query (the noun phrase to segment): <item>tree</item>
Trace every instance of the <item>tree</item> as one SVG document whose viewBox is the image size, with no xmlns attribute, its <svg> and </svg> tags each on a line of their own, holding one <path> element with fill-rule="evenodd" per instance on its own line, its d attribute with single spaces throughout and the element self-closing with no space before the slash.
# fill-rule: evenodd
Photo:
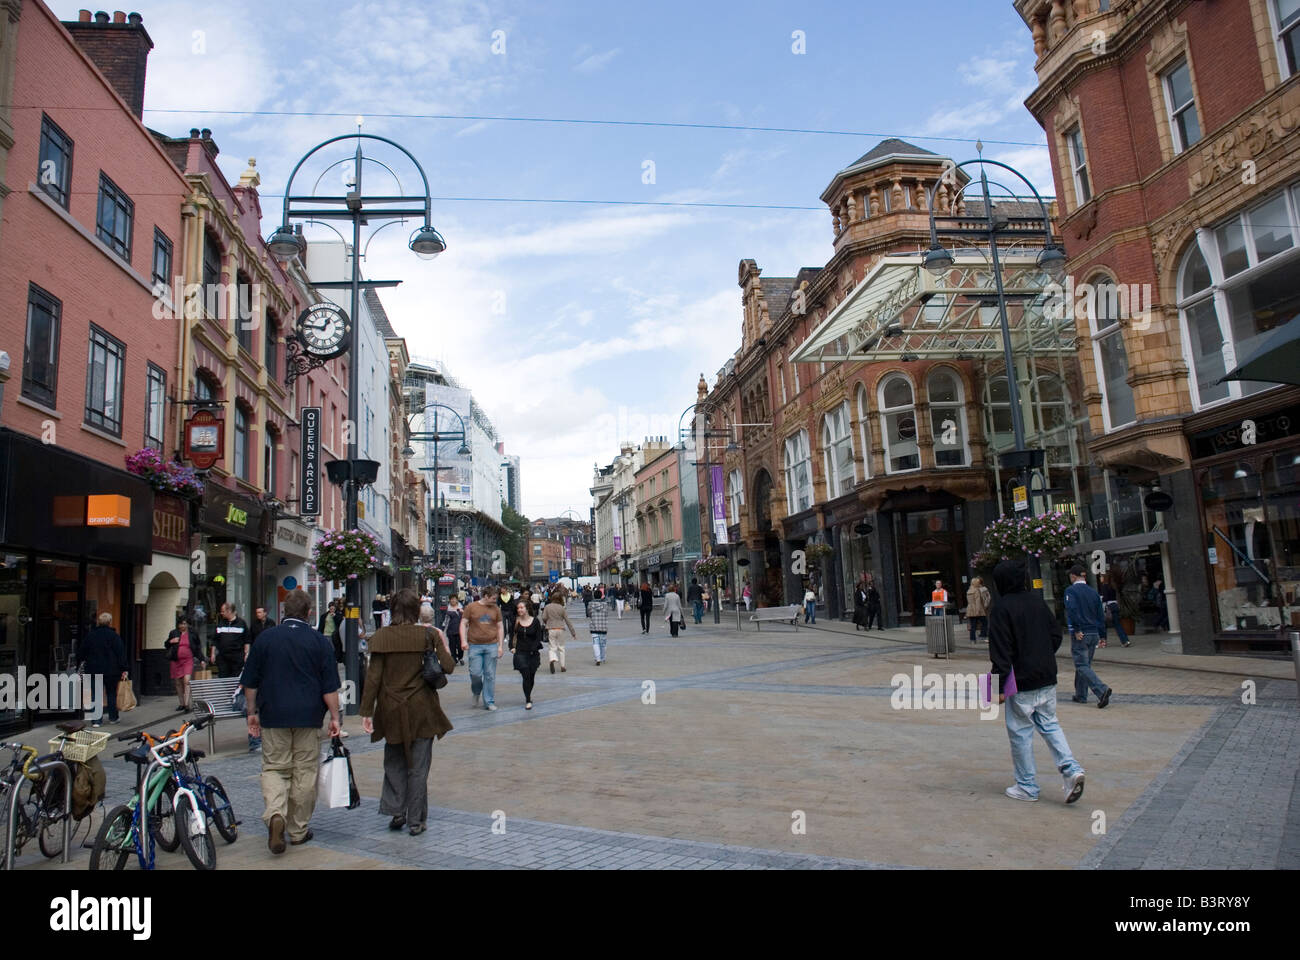
<svg viewBox="0 0 1300 960">
<path fill-rule="evenodd" d="M 502 547 L 506 554 L 506 568 L 513 571 L 521 571 L 527 568 L 525 564 L 528 536 L 530 525 L 529 519 L 516 511 L 503 501 L 502 506 L 502 522 L 509 532 L 503 537 Z"/>
</svg>

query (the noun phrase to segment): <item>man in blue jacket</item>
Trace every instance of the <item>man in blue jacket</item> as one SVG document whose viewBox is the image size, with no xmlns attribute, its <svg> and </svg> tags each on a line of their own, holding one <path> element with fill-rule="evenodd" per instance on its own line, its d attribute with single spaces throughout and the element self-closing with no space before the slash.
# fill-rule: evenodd
<svg viewBox="0 0 1300 960">
<path fill-rule="evenodd" d="M 994 581 L 999 594 L 989 613 L 989 639 L 992 667 L 999 680 L 999 702 L 1005 704 L 1005 722 L 1011 747 L 1016 783 L 1004 791 L 1009 798 L 1032 802 L 1040 798 L 1033 753 L 1033 735 L 1035 728 L 1044 739 L 1063 778 L 1065 804 L 1075 803 L 1084 791 L 1084 769 L 1073 757 L 1056 715 L 1057 650 L 1062 642 L 1059 623 L 1039 594 L 1025 590 L 1025 565 L 1011 560 L 1002 560 L 994 570 Z M 1015 691 L 1010 693 L 1008 680 L 1014 675 Z"/>
<path fill-rule="evenodd" d="M 1071 585 L 1065 590 L 1066 621 L 1071 640 L 1071 650 L 1075 669 L 1073 702 L 1086 703 L 1088 690 L 1092 689 L 1098 697 L 1098 708 L 1106 708 L 1112 693 L 1112 689 L 1101 682 L 1091 665 L 1099 640 L 1105 629 L 1105 613 L 1100 595 L 1087 584 L 1084 567 L 1076 562 L 1070 570 Z"/>
</svg>

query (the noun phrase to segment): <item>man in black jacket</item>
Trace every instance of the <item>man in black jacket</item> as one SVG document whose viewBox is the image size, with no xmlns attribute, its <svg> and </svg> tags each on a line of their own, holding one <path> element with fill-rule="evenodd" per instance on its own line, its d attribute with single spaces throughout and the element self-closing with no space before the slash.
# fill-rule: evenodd
<svg viewBox="0 0 1300 960">
<path fill-rule="evenodd" d="M 216 655 L 215 660 L 221 678 L 237 677 L 241 674 L 252 638 L 247 623 L 239 617 L 233 603 L 223 603 L 216 627 Z"/>
<path fill-rule="evenodd" d="M 102 688 L 104 703 L 95 705 L 100 710 L 92 712 L 90 718 L 95 727 L 101 726 L 103 711 L 107 711 L 109 723 L 117 723 L 119 718 L 117 706 L 117 688 L 120 681 L 127 678 L 127 663 L 124 641 L 112 627 L 112 617 L 109 612 L 99 613 L 96 627 L 89 631 L 79 645 L 79 658 L 84 664 L 84 675 L 89 683 L 96 674 L 103 677 Z"/>
<path fill-rule="evenodd" d="M 1077 801 L 1084 790 L 1084 770 L 1072 755 L 1056 715 L 1057 650 L 1062 642 L 1062 631 L 1050 609 L 1037 593 L 1025 591 L 1025 567 L 1017 561 L 1004 560 L 994 569 L 994 582 L 1000 595 L 989 612 L 989 632 L 991 665 L 999 680 L 999 703 L 1005 703 L 1005 717 L 1017 783 L 1005 791 L 1008 798 L 1035 802 L 1039 796 L 1033 752 L 1033 734 L 1035 727 L 1044 739 L 1064 780 L 1064 797 L 1067 804 Z"/>
<path fill-rule="evenodd" d="M 255 609 L 255 618 L 250 628 L 250 643 L 256 640 L 257 636 L 267 628 L 275 626 L 276 622 L 272 619 L 268 617 L 266 608 L 260 606 Z"/>
</svg>

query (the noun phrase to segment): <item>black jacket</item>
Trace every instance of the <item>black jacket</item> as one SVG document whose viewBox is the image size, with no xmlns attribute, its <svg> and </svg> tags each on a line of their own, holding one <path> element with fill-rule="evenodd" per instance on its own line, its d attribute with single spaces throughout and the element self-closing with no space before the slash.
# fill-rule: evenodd
<svg viewBox="0 0 1300 960">
<path fill-rule="evenodd" d="M 639 590 L 638 609 L 645 611 L 651 611 L 653 608 L 653 595 L 652 590 Z"/>
<path fill-rule="evenodd" d="M 89 630 L 80 645 L 79 658 L 85 665 L 85 674 L 90 675 L 102 674 L 116 680 L 127 668 L 126 654 L 124 642 L 115 630 L 107 626 L 97 626 Z"/>
<path fill-rule="evenodd" d="M 692 585 L 688 588 L 687 595 L 688 601 L 693 604 L 698 602 L 703 603 L 703 588 L 697 583 Z"/>
<path fill-rule="evenodd" d="M 1019 562 L 1004 560 L 994 569 L 993 578 L 1000 597 L 993 602 L 989 615 L 989 633 L 990 655 L 993 671 L 999 674 L 1001 691 L 1010 671 L 1014 668 L 1017 691 L 1026 691 L 1055 685 L 1057 681 L 1056 652 L 1062 643 L 1062 630 L 1051 610 L 1038 594 L 1025 590 L 1025 567 Z"/>
<path fill-rule="evenodd" d="M 265 621 L 258 621 L 255 618 L 250 627 L 250 642 L 256 639 L 264 630 L 277 625 L 273 619 L 268 617 Z"/>
<path fill-rule="evenodd" d="M 194 664 L 196 665 L 203 661 L 200 639 L 196 631 L 192 629 L 188 633 L 188 639 Z M 174 629 L 169 633 L 165 647 L 169 660 L 178 660 L 177 656 L 172 656 L 172 641 L 177 640 L 181 635 L 179 629 Z"/>
<path fill-rule="evenodd" d="M 215 631 L 215 644 L 219 656 L 231 660 L 237 658 L 242 661 L 244 654 L 243 647 L 253 641 L 247 624 L 242 618 L 238 617 L 231 621 L 219 616 L 216 622 Z"/>
</svg>

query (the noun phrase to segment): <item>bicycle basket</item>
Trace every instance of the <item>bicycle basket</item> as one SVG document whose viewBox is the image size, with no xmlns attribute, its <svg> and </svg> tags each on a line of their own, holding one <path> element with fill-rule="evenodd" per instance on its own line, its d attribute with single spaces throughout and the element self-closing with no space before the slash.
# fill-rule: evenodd
<svg viewBox="0 0 1300 960">
<path fill-rule="evenodd" d="M 65 737 L 61 736 L 48 740 L 51 751 L 61 751 L 65 759 L 73 762 L 84 763 L 105 750 L 110 738 L 110 733 L 82 730 Z"/>
</svg>

